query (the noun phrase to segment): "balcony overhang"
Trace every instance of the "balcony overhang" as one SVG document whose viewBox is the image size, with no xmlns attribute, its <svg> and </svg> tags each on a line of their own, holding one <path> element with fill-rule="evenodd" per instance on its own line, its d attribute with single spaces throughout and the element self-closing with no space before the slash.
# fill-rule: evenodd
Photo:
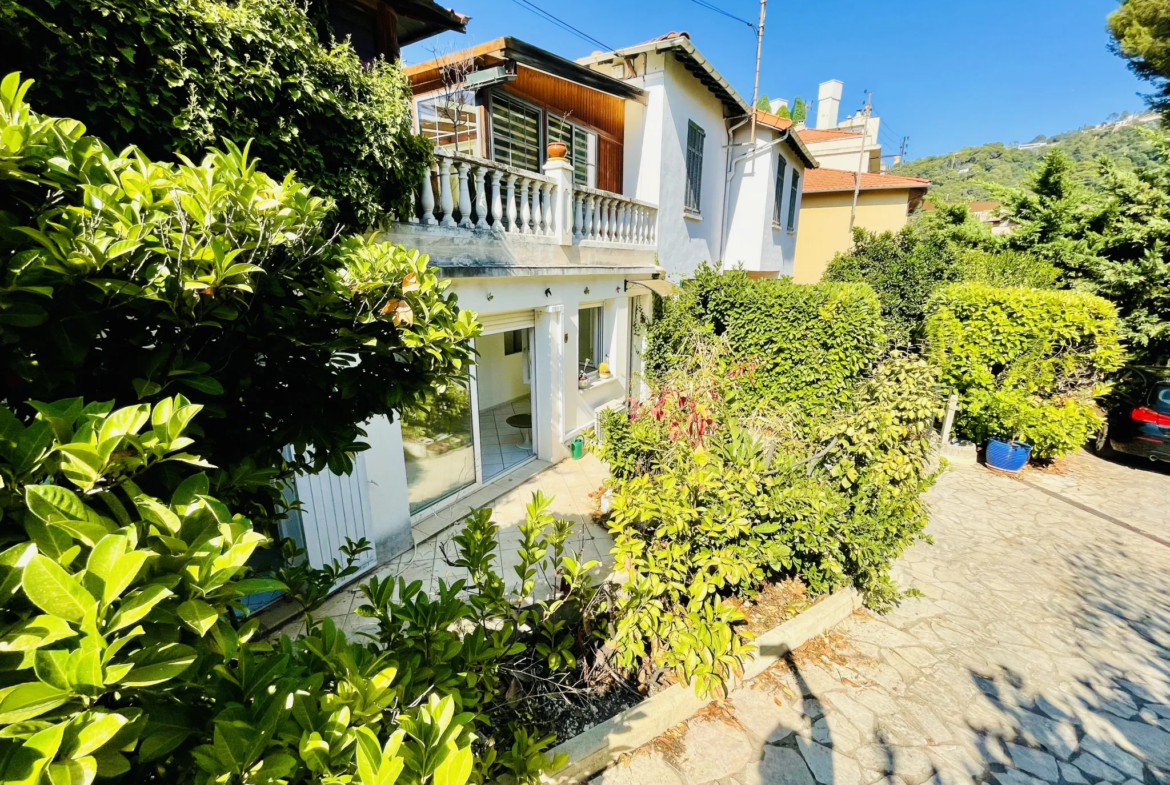
<svg viewBox="0 0 1170 785">
<path fill-rule="evenodd" d="M 626 291 L 645 289 L 665 297 L 674 295 L 682 291 L 677 285 L 667 280 L 659 278 L 626 280 L 625 285 Z"/>
<path fill-rule="evenodd" d="M 512 37 L 503 37 L 477 46 L 404 68 L 404 72 L 411 81 L 416 94 L 441 88 L 443 65 L 470 60 L 474 61 L 476 70 L 489 69 L 508 64 L 514 69 L 516 64 L 623 99 L 633 100 L 644 104 L 648 102 L 648 93 L 636 86 L 611 77 Z"/>
</svg>

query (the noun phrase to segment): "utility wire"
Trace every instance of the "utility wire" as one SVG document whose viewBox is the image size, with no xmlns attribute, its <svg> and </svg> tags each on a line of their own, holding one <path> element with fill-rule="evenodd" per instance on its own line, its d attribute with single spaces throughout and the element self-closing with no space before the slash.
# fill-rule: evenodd
<svg viewBox="0 0 1170 785">
<path fill-rule="evenodd" d="M 615 51 L 613 48 L 546 11 L 528 0 L 512 0 L 519 6 L 536 14 L 545 20 L 578 37 L 600 47 L 606 51 Z"/>
<path fill-rule="evenodd" d="M 739 22 L 745 24 L 755 31 L 756 26 L 753 22 L 743 19 L 730 13 L 719 7 L 714 5 L 706 0 L 691 0 L 697 5 L 706 9 L 710 10 Z"/>
</svg>

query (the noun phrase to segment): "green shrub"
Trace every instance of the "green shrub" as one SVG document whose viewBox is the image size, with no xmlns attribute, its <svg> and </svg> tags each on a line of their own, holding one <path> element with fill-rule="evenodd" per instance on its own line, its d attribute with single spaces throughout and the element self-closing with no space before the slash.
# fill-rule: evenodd
<svg viewBox="0 0 1170 785">
<path fill-rule="evenodd" d="M 887 342 L 878 299 L 868 286 L 853 284 L 796 285 L 789 278 L 752 280 L 741 270 L 722 272 L 703 265 L 684 286 L 684 293 L 660 307 L 661 313 L 648 327 L 646 365 L 652 379 L 695 360 L 697 336 L 711 335 L 727 342 L 727 364 L 739 366 L 743 374 L 736 387 L 745 407 L 791 406 L 807 416 L 849 405 L 856 384 L 884 353 Z"/>
<path fill-rule="evenodd" d="M 962 269 L 961 278 L 964 282 L 980 283 L 998 287 L 1021 287 L 1046 289 L 1055 288 L 1061 274 L 1059 268 L 1040 258 L 1023 252 L 1006 249 L 991 251 L 976 249 L 965 249 L 959 253 L 959 264 Z"/>
<path fill-rule="evenodd" d="M 472 713 L 457 713 L 459 694 L 407 700 L 401 685 L 409 663 L 398 656 L 351 643 L 328 622 L 294 642 L 285 637 L 275 647 L 258 636 L 258 621 L 238 622 L 242 596 L 280 588 L 274 581 L 246 576 L 249 556 L 268 539 L 211 495 L 203 461 L 188 451 L 192 420 L 201 408 L 179 397 L 114 410 L 112 402 L 85 405 L 80 398 L 36 404 L 37 417 L 26 426 L 0 407 L 0 510 L 3 514 L 0 574 L 0 780 L 6 783 L 119 782 L 350 783 L 372 785 L 388 781 L 464 785 L 471 772 Z M 185 478 L 166 500 L 144 493 L 153 473 L 176 466 Z"/>
<path fill-rule="evenodd" d="M 615 540 L 616 567 L 627 571 L 631 579 L 613 603 L 609 647 L 625 671 L 668 668 L 703 694 L 721 695 L 752 652 L 740 612 L 722 603 L 730 595 L 749 595 L 766 582 L 796 576 L 816 595 L 854 584 L 874 606 L 884 607 L 898 595 L 887 575 L 891 562 L 919 536 L 927 517 L 920 495 L 931 483 L 929 434 L 940 405 L 936 370 L 923 360 L 896 356 L 878 365 L 873 375 L 857 384 L 851 409 L 817 425 L 811 440 L 772 418 L 739 415 L 727 399 L 750 377 L 714 364 L 671 372 L 626 419 L 611 414 L 603 423 L 602 453 L 614 468 L 612 511 L 608 524 Z"/>
<path fill-rule="evenodd" d="M 1123 358 L 1116 309 L 1105 299 L 1079 292 L 995 287 L 979 284 L 959 284 L 941 289 L 932 300 L 927 325 L 929 356 L 941 367 L 941 382 L 961 395 L 955 432 L 981 442 L 992 436 L 1017 438 L 1033 444 L 1033 455 L 1044 460 L 1078 449 L 1101 422 L 1093 400 L 1106 392 L 1105 377 L 1120 366 Z"/>
<path fill-rule="evenodd" d="M 997 244 L 985 225 L 970 215 L 965 205 L 940 204 L 936 210 L 898 232 L 873 233 L 859 228 L 854 233 L 855 246 L 831 260 L 824 274 L 824 281 L 866 283 L 874 288 L 882 304 L 882 313 L 893 341 L 898 344 L 916 343 L 921 340 L 927 305 L 934 291 L 947 284 L 968 281 L 1000 286 L 1024 286 L 1052 289 L 1059 276 L 1059 270 L 1048 262 L 1032 254 L 1004 249 Z"/>
<path fill-rule="evenodd" d="M 380 61 L 364 66 L 348 44 L 323 44 L 304 3 L 271 0 L 0 0 L 0 41 L 8 70 L 20 70 L 40 83 L 40 102 L 48 113 L 63 116 L 84 115 L 92 131 L 117 149 L 134 143 L 154 160 L 182 155 L 199 161 L 208 147 L 253 140 L 253 150 L 273 171 L 294 172 L 340 208 L 333 218 L 360 230 L 380 222 L 391 208 L 403 213 L 431 155 L 429 142 L 412 133 L 409 84 L 397 65 Z"/>
<path fill-rule="evenodd" d="M 917 339 L 928 297 L 936 288 L 949 282 L 961 280 L 961 270 L 956 247 L 941 233 L 925 232 L 909 225 L 896 234 L 889 232 L 878 234 L 859 228 L 854 230 L 854 246 L 848 251 L 837 255 L 827 267 L 822 280 L 829 282 L 867 283 L 876 291 L 891 338 L 898 344 L 905 345 Z"/>
<path fill-rule="evenodd" d="M 74 396 L 153 403 L 180 392 L 208 403 L 200 436 L 219 470 L 211 477 L 216 491 L 264 526 L 282 500 L 272 482 L 298 471 L 348 471 L 368 418 L 397 411 L 464 371 L 472 355 L 468 340 L 477 329 L 472 313 L 460 310 L 420 253 L 352 237 L 332 240 L 324 228 L 332 205 L 289 174 L 279 182 L 262 173 L 246 148 L 212 152 L 200 163 L 156 163 L 131 146 L 117 155 L 75 121 L 37 115 L 22 99 L 30 84 L 11 73 L 0 86 L 0 183 L 0 256 L 4 261 L 0 306 L 0 369 L 6 378 L 3 399 L 26 422 L 34 413 L 22 402 Z M 174 480 L 159 472 L 160 492 L 173 490 Z"/>
</svg>

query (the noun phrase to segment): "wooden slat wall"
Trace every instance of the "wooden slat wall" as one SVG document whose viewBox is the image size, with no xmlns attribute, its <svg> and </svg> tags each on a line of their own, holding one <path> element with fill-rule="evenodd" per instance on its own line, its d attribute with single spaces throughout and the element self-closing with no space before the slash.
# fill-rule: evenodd
<svg viewBox="0 0 1170 785">
<path fill-rule="evenodd" d="M 623 177 L 623 146 L 603 137 L 598 138 L 598 154 L 597 187 L 601 189 L 617 193 L 622 193 Z"/>
<path fill-rule="evenodd" d="M 623 162 L 622 151 L 624 136 L 624 99 L 522 66 L 519 66 L 516 80 L 505 84 L 504 89 L 558 114 L 567 115 L 571 121 L 596 131 L 599 135 L 597 187 L 619 193 L 622 187 Z"/>
<path fill-rule="evenodd" d="M 520 66 L 515 80 L 507 84 L 505 88 L 561 114 L 571 113 L 571 119 L 613 137 L 615 141 L 621 142 L 624 134 L 624 100 L 596 90 L 528 68 Z"/>
</svg>

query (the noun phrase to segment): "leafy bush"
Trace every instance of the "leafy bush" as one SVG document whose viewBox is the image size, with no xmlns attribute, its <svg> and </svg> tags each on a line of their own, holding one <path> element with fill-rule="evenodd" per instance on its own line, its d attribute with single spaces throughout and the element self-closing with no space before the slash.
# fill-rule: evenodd
<svg viewBox="0 0 1170 785">
<path fill-rule="evenodd" d="M 981 283 L 997 287 L 1021 287 L 1046 289 L 1055 288 L 1061 274 L 1058 267 L 1027 253 L 1006 249 L 991 251 L 969 248 L 959 252 L 959 263 L 961 270 L 961 279 L 966 282 Z"/>
<path fill-rule="evenodd" d="M 740 365 L 745 374 L 736 387 L 746 406 L 789 406 L 809 415 L 848 405 L 857 381 L 865 375 L 887 347 L 879 301 L 869 286 L 852 284 L 796 285 L 790 279 L 752 280 L 742 271 L 722 272 L 703 265 L 692 280 L 684 282 L 684 293 L 659 307 L 661 312 L 647 328 L 646 371 L 653 379 L 695 359 L 695 336 L 710 335 L 727 341 L 727 362 Z"/>
<path fill-rule="evenodd" d="M 472 772 L 470 713 L 456 714 L 459 695 L 404 701 L 403 666 L 395 656 L 350 643 L 328 621 L 294 643 L 285 637 L 276 648 L 258 637 L 258 621 L 234 622 L 242 596 L 280 587 L 270 580 L 245 577 L 249 556 L 268 539 L 211 495 L 203 461 L 185 450 L 194 442 L 186 433 L 201 407 L 176 397 L 114 410 L 112 403 L 85 405 L 81 398 L 35 404 L 38 416 L 27 425 L 0 407 L 0 505 L 4 523 L 0 570 L 0 781 L 32 783 L 146 782 L 335 783 L 464 783 Z M 185 477 L 167 501 L 142 492 L 152 474 L 167 466 L 179 467 Z"/>
<path fill-rule="evenodd" d="M 858 228 L 854 235 L 855 245 L 847 252 L 838 254 L 829 264 L 824 275 L 824 281 L 867 283 L 877 292 L 891 337 L 895 343 L 904 344 L 920 341 L 928 301 L 935 290 L 950 283 L 969 281 L 1001 286 L 1027 286 L 1051 288 L 1059 277 L 1059 270 L 1051 264 L 1031 254 L 1002 248 L 984 224 L 973 217 L 965 206 L 939 203 L 936 209 L 896 233 L 877 234 Z"/>
<path fill-rule="evenodd" d="M 889 232 L 878 234 L 859 228 L 854 230 L 854 246 L 847 252 L 838 254 L 829 264 L 823 277 L 824 281 L 866 283 L 873 287 L 882 303 L 882 313 L 893 341 L 904 345 L 917 338 L 917 329 L 922 323 L 925 306 L 931 292 L 940 285 L 959 280 L 961 275 L 956 248 L 941 234 L 923 232 L 910 225 L 896 234 Z"/>
<path fill-rule="evenodd" d="M 0 254 L 5 262 L 0 300 L 0 367 L 5 377 L 4 401 L 26 422 L 34 412 L 20 405 L 24 400 L 75 396 L 152 403 L 182 391 L 208 401 L 200 436 L 221 470 L 211 477 L 216 492 L 242 506 L 261 525 L 281 502 L 273 481 L 299 471 L 349 471 L 352 452 L 363 448 L 360 422 L 399 410 L 461 372 L 472 355 L 467 339 L 479 329 L 417 252 L 351 237 L 331 241 L 323 229 L 332 205 L 290 175 L 277 182 L 261 172 L 246 148 L 211 152 L 199 165 L 155 163 L 132 146 L 119 154 L 86 133 L 80 122 L 37 115 L 22 100 L 30 85 L 11 73 L 0 86 L 0 130 L 6 143 L 0 154 Z M 176 481 L 160 471 L 158 493 L 173 491 Z"/>
<path fill-rule="evenodd" d="M 304 4 L 273 0 L 0 0 L 0 41 L 8 67 L 34 77 L 44 89 L 40 98 L 47 113 L 68 116 L 83 111 L 93 132 L 116 148 L 135 143 L 153 160 L 183 155 L 198 161 L 208 146 L 253 141 L 254 152 L 276 171 L 292 171 L 339 207 L 335 219 L 360 230 L 375 225 L 393 209 L 403 212 L 431 154 L 429 142 L 411 132 L 410 86 L 397 65 L 379 61 L 365 66 L 347 44 L 322 43 Z"/>
<path fill-rule="evenodd" d="M 732 402 L 738 387 L 751 384 L 749 375 L 719 362 L 669 371 L 646 403 L 634 407 L 628 417 L 609 415 L 602 424 L 601 452 L 614 468 L 611 527 L 617 566 L 631 577 L 613 604 L 609 647 L 625 671 L 668 668 L 703 694 L 721 695 L 752 652 L 739 611 L 722 603 L 725 596 L 750 594 L 766 582 L 796 576 L 818 595 L 852 583 L 876 606 L 888 604 L 897 594 L 888 577 L 889 564 L 919 536 L 927 517 L 919 495 L 931 483 L 929 430 L 940 408 L 935 369 L 922 360 L 896 356 L 878 365 L 872 377 L 858 383 L 850 410 L 818 424 L 808 440 L 777 418 L 745 413 Z"/>
<path fill-rule="evenodd" d="M 1079 292 L 992 287 L 978 284 L 961 284 L 941 289 L 932 300 L 927 325 L 929 356 L 939 365 L 943 384 L 958 391 L 961 402 L 955 426 L 958 434 L 981 442 L 991 436 L 1019 438 L 1032 444 L 1035 458 L 1058 457 L 1079 448 L 1101 423 L 1093 399 L 1106 391 L 1105 377 L 1120 366 L 1123 358 L 1116 309 L 1105 299 Z"/>
<path fill-rule="evenodd" d="M 460 579 L 449 586 L 441 580 L 437 598 L 420 592 L 421 583 L 374 579 L 360 588 L 367 601 L 355 613 L 379 621 L 374 640 L 398 657 L 400 677 L 395 684 L 407 706 L 422 700 L 433 691 L 457 697 L 460 706 L 474 715 L 472 726 L 484 733 L 486 743 L 478 745 L 477 782 L 488 781 L 504 771 L 522 785 L 537 785 L 543 772 L 563 766 L 564 753 L 552 758 L 544 752 L 556 737 L 538 732 L 522 723 L 547 724 L 534 714 L 548 709 L 540 700 L 566 686 L 584 648 L 578 637 L 586 603 L 592 599 L 591 573 L 597 566 L 597 561 L 582 562 L 567 546 L 572 524 L 548 512 L 553 499 L 537 492 L 527 506 L 515 571 L 518 581 L 511 593 L 498 571 L 499 534 L 490 509 L 474 510 L 454 539 L 455 554 L 443 554 L 451 566 L 468 570 L 471 585 Z"/>
</svg>

